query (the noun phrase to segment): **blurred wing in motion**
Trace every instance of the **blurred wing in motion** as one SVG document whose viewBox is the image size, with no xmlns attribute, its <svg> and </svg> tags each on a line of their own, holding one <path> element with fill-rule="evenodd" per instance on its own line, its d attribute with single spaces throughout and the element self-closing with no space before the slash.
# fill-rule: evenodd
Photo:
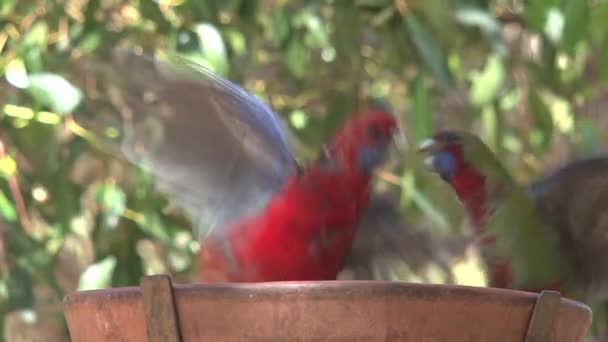
<svg viewBox="0 0 608 342">
<path fill-rule="evenodd" d="M 340 277 L 361 280 L 392 280 L 397 279 L 395 270 L 404 268 L 412 275 L 419 278 L 424 278 L 424 270 L 431 265 L 438 267 L 447 283 L 454 283 L 453 276 L 451 269 L 451 258 L 456 255 L 461 255 L 465 249 L 466 241 L 461 241 L 458 246 L 451 246 L 446 242 L 445 246 L 433 238 L 428 230 L 419 229 L 407 224 L 399 207 L 398 200 L 394 194 L 389 192 L 377 192 L 372 194 L 368 208 L 364 213 L 358 228 L 352 248 L 346 262 L 345 271 Z M 431 282 L 427 279 L 422 281 Z M 457 251 L 451 249 L 462 249 Z"/>
<path fill-rule="evenodd" d="M 581 297 L 587 299 L 599 298 L 603 299 L 608 298 L 608 270 L 606 263 L 608 256 L 608 159 L 600 157 L 572 162 L 531 185 L 529 189 L 544 220 L 553 227 L 560 236 L 563 244 L 563 249 L 574 262 L 579 274 L 575 279 L 567 279 L 577 291 Z"/>
<path fill-rule="evenodd" d="M 174 63 L 162 62 L 124 50 L 115 50 L 111 64 L 102 65 L 106 72 L 103 76 L 115 87 L 113 103 L 119 103 L 124 122 L 123 152 L 130 161 L 142 166 L 156 176 L 159 190 L 169 193 L 177 204 L 188 210 L 197 222 L 214 227 L 223 225 L 227 221 L 251 214 L 265 206 L 271 195 L 281 187 L 289 174 L 295 170 L 296 165 L 283 124 L 278 117 L 270 108 L 238 86 L 188 61 L 179 59 Z"/>
</svg>

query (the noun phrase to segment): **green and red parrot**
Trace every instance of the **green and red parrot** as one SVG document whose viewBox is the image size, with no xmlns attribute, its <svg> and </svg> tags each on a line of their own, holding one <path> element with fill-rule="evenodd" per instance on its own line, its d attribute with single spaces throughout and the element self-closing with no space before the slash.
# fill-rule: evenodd
<svg viewBox="0 0 608 342">
<path fill-rule="evenodd" d="M 207 228 L 201 233 L 200 278 L 203 282 L 248 282 L 302 280 L 334 280 L 345 267 L 354 271 L 354 276 L 371 277 L 390 264 L 376 260 L 403 258 L 411 255 L 400 251 L 409 247 L 407 227 L 402 221 L 390 228 L 372 229 L 383 220 L 372 217 L 379 211 L 367 209 L 384 196 L 372 193 L 373 174 L 386 158 L 397 129 L 396 119 L 386 111 L 372 108 L 353 114 L 319 154 L 318 159 L 308 165 L 297 164 L 289 142 L 288 132 L 279 118 L 269 107 L 237 85 L 183 59 L 173 63 L 163 62 L 124 50 L 117 50 L 102 76 L 116 89 L 114 101 L 126 122 L 122 150 L 128 159 L 150 171 L 155 177 L 160 190 L 168 193 L 175 203 L 188 211 L 196 223 Z M 389 212 L 396 213 L 400 210 L 396 207 L 389 207 Z M 429 255 L 427 261 L 440 259 Z"/>
<path fill-rule="evenodd" d="M 429 154 L 426 164 L 453 188 L 469 215 L 477 234 L 483 260 L 488 270 L 490 286 L 538 292 L 545 289 L 559 290 L 565 296 L 589 303 L 604 302 L 608 296 L 608 158 L 596 158 L 573 162 L 529 186 L 519 185 L 480 138 L 471 133 L 459 131 L 442 131 L 420 145 L 420 150 Z"/>
</svg>

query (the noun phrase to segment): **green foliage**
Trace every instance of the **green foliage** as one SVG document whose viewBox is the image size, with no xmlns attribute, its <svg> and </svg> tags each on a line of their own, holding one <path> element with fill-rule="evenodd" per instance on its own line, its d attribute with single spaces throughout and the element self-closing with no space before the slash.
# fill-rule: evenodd
<svg viewBox="0 0 608 342">
<path fill-rule="evenodd" d="M 604 1 L 552 0 L 508 1 L 468 0 L 452 1 L 434 0 L 418 2 L 376 0 L 296 1 L 196 0 L 138 1 L 76 1 L 0 0 L 0 173 L 0 316 L 13 323 L 21 310 L 38 310 L 50 306 L 61 321 L 60 300 L 66 293 L 80 289 L 137 285 L 143 274 L 167 272 L 183 283 L 193 281 L 198 244 L 193 238 L 191 222 L 162 194 L 155 190 L 150 176 L 115 155 L 117 106 L 79 67 L 83 55 L 100 55 L 117 46 L 138 47 L 148 52 L 175 51 L 229 78 L 264 99 L 285 118 L 292 131 L 297 152 L 302 159 L 315 158 L 320 147 L 353 109 L 359 108 L 376 99 L 390 103 L 410 143 L 416 143 L 440 128 L 459 128 L 477 132 L 491 145 L 518 180 L 530 180 L 569 159 L 606 151 L 608 121 L 603 113 L 608 97 L 608 3 Z M 384 170 L 398 181 L 378 183 L 400 193 L 404 210 L 412 224 L 423 225 L 438 236 L 467 234 L 462 208 L 442 182 L 423 170 L 421 159 L 411 149 Z M 470 257 L 456 265 L 460 284 L 484 284 L 469 265 Z M 7 340 L 16 332 L 8 322 L 1 328 Z M 58 336 L 65 336 L 65 326 L 55 324 Z M 31 323 L 32 331 L 43 328 Z"/>
</svg>

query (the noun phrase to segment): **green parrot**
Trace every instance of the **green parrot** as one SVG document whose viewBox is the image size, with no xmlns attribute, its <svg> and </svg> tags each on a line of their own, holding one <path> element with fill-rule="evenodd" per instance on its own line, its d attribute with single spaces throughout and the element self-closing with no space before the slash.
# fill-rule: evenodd
<svg viewBox="0 0 608 342">
<path fill-rule="evenodd" d="M 444 131 L 421 143 L 419 151 L 429 154 L 424 163 L 451 186 L 463 204 L 473 224 L 483 260 L 489 276 L 489 286 L 536 292 L 548 289 L 559 290 L 563 296 L 581 301 L 604 312 L 608 291 L 608 158 L 600 157 L 572 162 L 528 186 L 518 184 L 488 147 L 476 135 L 461 131 Z"/>
</svg>

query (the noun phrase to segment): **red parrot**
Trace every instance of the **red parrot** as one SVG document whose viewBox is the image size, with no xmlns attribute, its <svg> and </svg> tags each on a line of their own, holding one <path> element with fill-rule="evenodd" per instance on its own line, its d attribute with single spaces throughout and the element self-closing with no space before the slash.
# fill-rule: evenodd
<svg viewBox="0 0 608 342">
<path fill-rule="evenodd" d="M 413 258 L 417 264 L 441 259 L 431 247 L 420 253 L 400 253 L 411 246 L 409 227 L 398 220 L 387 221 L 374 217 L 379 211 L 367 204 L 385 201 L 387 196 L 371 193 L 373 171 L 385 160 L 397 126 L 394 117 L 382 110 L 370 109 L 351 116 L 321 153 L 317 160 L 306 166 L 297 165 L 290 146 L 287 129 L 270 108 L 237 85 L 185 60 L 174 63 L 162 62 L 119 49 L 109 65 L 100 64 L 114 103 L 126 121 L 122 150 L 126 157 L 154 174 L 160 190 L 168 193 L 175 203 L 188 211 L 194 219 L 207 233 L 201 237 L 200 276 L 203 282 L 244 282 L 302 280 L 333 280 L 344 269 L 354 270 L 355 277 L 375 277 L 389 267 L 388 259 L 408 262 Z M 430 246 L 430 237 L 417 235 L 420 248 Z M 397 205 L 383 209 L 395 217 L 401 217 Z"/>
<path fill-rule="evenodd" d="M 350 249 L 359 221 L 369 201 L 372 171 L 384 160 L 392 136 L 396 127 L 395 119 L 386 113 L 379 111 L 370 111 L 353 117 L 338 134 L 316 162 L 291 174 L 286 180 L 284 186 L 272 197 L 264 209 L 253 217 L 228 224 L 225 235 L 218 239 L 205 240 L 201 255 L 201 275 L 204 282 L 219 281 L 242 282 L 296 280 L 331 280 L 336 278 Z M 226 257 L 226 246 L 231 250 L 230 257 Z"/>
<path fill-rule="evenodd" d="M 566 296 L 592 304 L 605 301 L 608 297 L 608 158 L 597 158 L 573 162 L 529 186 L 519 186 L 486 145 L 474 134 L 458 131 L 443 131 L 421 144 L 420 150 L 430 154 L 425 163 L 454 189 L 472 220 L 481 245 L 482 257 L 489 271 L 490 286 L 539 292 L 544 289 L 558 289 Z"/>
</svg>

